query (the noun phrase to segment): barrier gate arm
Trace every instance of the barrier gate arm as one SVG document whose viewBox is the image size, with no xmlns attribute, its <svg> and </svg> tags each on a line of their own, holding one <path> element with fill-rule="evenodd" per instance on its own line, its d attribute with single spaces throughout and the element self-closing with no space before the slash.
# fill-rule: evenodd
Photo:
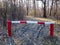
<svg viewBox="0 0 60 45">
<path fill-rule="evenodd" d="M 50 26 L 50 37 L 53 37 L 54 35 L 54 26 L 55 22 L 45 22 L 33 21 L 28 21 L 22 20 L 20 21 L 7 21 L 8 27 L 8 36 L 11 37 L 12 35 L 11 28 L 11 24 L 14 23 L 19 23 L 24 24 L 22 23 L 27 24 L 27 23 L 30 24 L 49 24 Z"/>
</svg>

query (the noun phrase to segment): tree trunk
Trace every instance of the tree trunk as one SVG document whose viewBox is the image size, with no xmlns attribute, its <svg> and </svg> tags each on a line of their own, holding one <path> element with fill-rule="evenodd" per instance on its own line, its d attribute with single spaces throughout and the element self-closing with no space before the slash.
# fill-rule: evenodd
<svg viewBox="0 0 60 45">
<path fill-rule="evenodd" d="M 46 18 L 47 17 L 46 14 L 46 0 L 44 2 L 44 13 L 43 17 Z"/>
<path fill-rule="evenodd" d="M 16 20 L 16 9 L 15 0 L 14 1 L 14 3 L 12 9 L 12 20 Z"/>
<path fill-rule="evenodd" d="M 3 26 L 8 26 L 6 25 L 7 23 L 7 2 L 5 3 L 6 5 L 4 10 L 3 19 Z"/>
<path fill-rule="evenodd" d="M 56 15 L 58 6 L 57 3 L 57 1 L 55 1 L 56 9 L 54 13 L 54 17 Z"/>
<path fill-rule="evenodd" d="M 27 4 L 27 17 L 28 15 L 28 9 L 29 9 Z"/>
<path fill-rule="evenodd" d="M 50 14 L 49 14 L 51 17 L 51 13 L 53 6 L 53 1 L 55 0 L 52 0 L 51 9 L 50 10 Z"/>
<path fill-rule="evenodd" d="M 36 18 L 36 11 L 35 0 L 33 0 L 33 3 L 34 7 L 33 5 L 34 9 L 34 15 Z"/>
</svg>

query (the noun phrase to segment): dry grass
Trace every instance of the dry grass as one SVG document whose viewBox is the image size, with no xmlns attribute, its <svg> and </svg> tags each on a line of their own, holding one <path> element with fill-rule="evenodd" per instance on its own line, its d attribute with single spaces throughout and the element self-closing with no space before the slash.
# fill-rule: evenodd
<svg viewBox="0 0 60 45">
<path fill-rule="evenodd" d="M 25 16 L 29 18 L 33 18 L 37 20 L 44 21 L 53 22 L 57 22 L 55 23 L 60 25 L 60 20 L 56 20 L 45 18 L 40 18 L 29 16 Z"/>
</svg>

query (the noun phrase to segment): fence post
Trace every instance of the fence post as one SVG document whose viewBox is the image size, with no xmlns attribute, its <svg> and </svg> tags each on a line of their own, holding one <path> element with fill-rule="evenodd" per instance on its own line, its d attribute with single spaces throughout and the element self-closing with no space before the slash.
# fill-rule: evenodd
<svg viewBox="0 0 60 45">
<path fill-rule="evenodd" d="M 11 37 L 12 36 L 11 29 L 11 23 L 12 25 L 11 21 L 6 22 L 8 23 L 8 36 Z"/>
<path fill-rule="evenodd" d="M 50 37 L 53 37 L 54 35 L 54 24 L 50 24 Z"/>
</svg>

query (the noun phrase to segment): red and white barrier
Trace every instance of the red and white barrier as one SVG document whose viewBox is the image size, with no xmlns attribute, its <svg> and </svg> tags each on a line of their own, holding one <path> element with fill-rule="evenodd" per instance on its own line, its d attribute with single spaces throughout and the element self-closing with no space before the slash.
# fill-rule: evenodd
<svg viewBox="0 0 60 45">
<path fill-rule="evenodd" d="M 53 37 L 54 35 L 54 26 L 55 22 L 45 22 L 33 21 L 27 21 L 21 20 L 23 21 L 10 21 L 6 22 L 8 23 L 8 35 L 9 37 L 12 36 L 11 29 L 11 24 L 13 23 L 17 23 L 28 24 L 26 23 L 33 24 L 31 23 L 36 24 L 49 24 L 50 26 L 50 36 Z"/>
</svg>

